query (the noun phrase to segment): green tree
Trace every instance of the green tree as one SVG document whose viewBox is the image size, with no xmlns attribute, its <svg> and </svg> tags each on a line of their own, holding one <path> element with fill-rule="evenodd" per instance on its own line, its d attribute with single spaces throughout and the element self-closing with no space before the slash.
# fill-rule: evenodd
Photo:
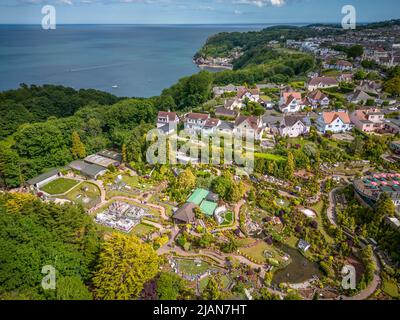
<svg viewBox="0 0 400 320">
<path fill-rule="evenodd" d="M 216 281 L 214 277 L 211 277 L 208 282 L 202 294 L 204 299 L 207 300 L 218 300 L 221 294 L 219 288 L 218 282 Z"/>
<path fill-rule="evenodd" d="M 78 132 L 74 131 L 73 130 L 72 137 L 72 143 L 71 152 L 74 159 L 81 159 L 85 157 L 86 155 L 86 150 L 85 146 L 81 140 L 79 135 Z"/>
<path fill-rule="evenodd" d="M 400 76 L 397 76 L 387 81 L 384 85 L 384 90 L 390 94 L 394 96 L 400 96 Z"/>
<path fill-rule="evenodd" d="M 287 179 L 292 179 L 294 174 L 295 168 L 295 164 L 293 154 L 289 151 L 287 156 L 286 171 L 286 176 L 289 178 Z"/>
<path fill-rule="evenodd" d="M 92 300 L 92 296 L 88 289 L 79 277 L 73 276 L 63 277 L 57 279 L 56 294 L 56 300 Z"/>
<path fill-rule="evenodd" d="M 185 289 L 186 283 L 178 274 L 172 273 L 162 272 L 158 277 L 156 283 L 158 288 L 156 289 L 159 300 L 176 300 L 180 297 L 180 293 Z"/>
<path fill-rule="evenodd" d="M 137 237 L 118 234 L 113 234 L 111 238 L 105 243 L 100 254 L 98 268 L 93 278 L 94 290 L 96 298 L 108 300 L 125 300 L 136 299 L 143 289 L 144 284 L 151 279 L 157 274 L 159 265 L 159 259 L 151 244 L 143 244 Z"/>
<path fill-rule="evenodd" d="M 347 56 L 354 59 L 362 56 L 364 52 L 364 49 L 362 45 L 355 45 L 351 47 L 347 50 Z"/>
</svg>

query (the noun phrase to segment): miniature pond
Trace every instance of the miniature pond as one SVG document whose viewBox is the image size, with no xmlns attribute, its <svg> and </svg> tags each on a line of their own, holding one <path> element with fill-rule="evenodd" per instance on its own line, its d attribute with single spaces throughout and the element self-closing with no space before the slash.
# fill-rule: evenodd
<svg viewBox="0 0 400 320">
<path fill-rule="evenodd" d="M 281 283 L 290 283 L 295 284 L 304 282 L 316 276 L 320 276 L 321 275 L 318 264 L 312 262 L 307 259 L 296 249 L 291 248 L 287 246 L 281 245 L 280 249 L 290 255 L 292 261 L 287 267 L 276 272 L 274 275 L 272 282 L 273 285 L 278 285 Z"/>
</svg>

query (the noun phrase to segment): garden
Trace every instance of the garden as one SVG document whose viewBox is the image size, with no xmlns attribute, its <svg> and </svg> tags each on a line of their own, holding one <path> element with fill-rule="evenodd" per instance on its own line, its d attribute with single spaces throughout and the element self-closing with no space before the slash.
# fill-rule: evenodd
<svg viewBox="0 0 400 320">
<path fill-rule="evenodd" d="M 46 194 L 55 195 L 63 194 L 65 193 L 74 187 L 79 184 L 79 181 L 64 178 L 60 178 L 50 182 L 42 187 L 41 188 L 42 191 L 48 193 Z"/>
</svg>

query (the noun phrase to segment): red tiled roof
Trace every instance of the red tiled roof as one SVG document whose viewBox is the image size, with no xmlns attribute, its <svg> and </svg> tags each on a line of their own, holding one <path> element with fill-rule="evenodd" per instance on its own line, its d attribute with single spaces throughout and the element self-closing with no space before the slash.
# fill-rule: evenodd
<svg viewBox="0 0 400 320">
<path fill-rule="evenodd" d="M 235 122 L 235 126 L 239 126 L 240 125 L 244 122 L 247 121 L 252 128 L 252 129 L 257 130 L 258 128 L 259 123 L 259 119 L 257 117 L 253 116 L 244 116 L 240 115 L 242 116 L 238 116 Z"/>
<path fill-rule="evenodd" d="M 209 118 L 209 114 L 195 113 L 188 113 L 185 118 L 188 119 L 188 118 L 196 120 L 207 120 Z"/>
<path fill-rule="evenodd" d="M 309 85 L 315 86 L 316 85 L 322 84 L 327 85 L 334 85 L 338 84 L 338 82 L 335 78 L 329 77 L 316 77 L 312 79 L 311 79 L 309 83 Z"/>
<path fill-rule="evenodd" d="M 323 112 L 323 119 L 325 124 L 330 124 L 339 117 L 342 121 L 342 122 L 347 124 L 350 123 L 350 118 L 348 113 L 346 112 Z"/>
</svg>

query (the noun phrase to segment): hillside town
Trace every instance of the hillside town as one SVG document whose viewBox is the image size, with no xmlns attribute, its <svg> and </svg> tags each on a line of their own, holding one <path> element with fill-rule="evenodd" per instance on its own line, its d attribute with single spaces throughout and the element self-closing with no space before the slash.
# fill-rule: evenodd
<svg viewBox="0 0 400 320">
<path fill-rule="evenodd" d="M 78 234 L 81 238 L 70 242 L 89 251 L 89 257 L 99 255 L 100 263 L 107 272 L 98 272 L 92 281 L 97 299 L 110 298 L 101 288 L 105 277 L 119 272 L 119 263 L 108 263 L 124 255 L 123 264 L 140 259 L 138 275 L 148 275 L 133 293 L 113 293 L 112 299 L 288 300 L 387 300 L 400 298 L 400 241 L 400 93 L 390 85 L 400 77 L 398 62 L 400 55 L 399 25 L 388 28 L 362 29 L 356 32 L 298 40 L 283 39 L 269 42 L 268 46 L 292 56 L 306 53 L 318 62 L 303 75 L 285 78 L 286 67 L 278 66 L 277 81 L 242 81 L 220 84 L 206 71 L 185 79 L 156 98 L 131 99 L 101 98 L 97 101 L 92 97 L 67 120 L 50 116 L 48 121 L 35 125 L 23 124 L 5 139 L 8 152 L 1 157 L 13 165 L 0 172 L 4 187 L 0 194 L 0 204 L 9 215 L 41 209 L 51 228 L 65 236 Z M 231 68 L 246 53 L 236 47 L 228 57 L 197 58 L 196 63 L 206 66 Z M 348 269 L 354 270 L 354 287 L 345 287 L 342 280 Z M 64 218 L 75 227 L 65 232 L 58 222 Z M 102 251 L 92 243 L 104 242 L 107 249 Z M 45 155 L 36 162 L 30 160 L 38 154 Z M 40 147 L 34 144 L 43 139 L 47 142 Z M 160 161 L 151 163 L 149 153 Z M 30 220 L 21 224 L 21 228 L 34 222 Z M 305 61 L 311 57 L 299 56 Z"/>
</svg>

